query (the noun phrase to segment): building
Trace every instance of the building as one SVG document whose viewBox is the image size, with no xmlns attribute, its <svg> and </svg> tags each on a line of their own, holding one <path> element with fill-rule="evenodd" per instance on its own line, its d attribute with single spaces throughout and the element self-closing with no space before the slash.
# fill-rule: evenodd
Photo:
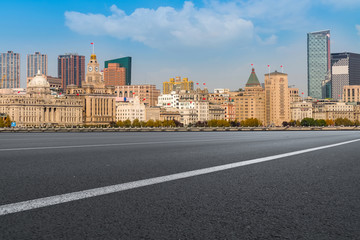
<svg viewBox="0 0 360 240">
<path fill-rule="evenodd" d="M 160 90 L 156 88 L 156 85 L 146 84 L 142 85 L 130 85 L 116 86 L 115 88 L 115 92 L 117 95 L 117 97 L 124 98 L 124 100 L 134 98 L 132 97 L 138 96 L 141 102 L 145 103 L 148 106 L 157 106 L 158 102 L 158 98 L 160 95 Z"/>
<path fill-rule="evenodd" d="M 131 85 L 131 80 L 132 62 L 132 58 L 130 57 L 122 57 L 124 58 L 119 58 L 111 60 L 109 60 L 105 61 L 104 68 L 108 68 L 109 63 L 116 63 L 120 65 L 118 66 L 126 69 L 125 78 L 126 78 L 125 85 Z"/>
<path fill-rule="evenodd" d="M 49 76 L 46 77 L 46 78 L 50 85 L 50 89 L 59 90 L 59 91 L 61 90 L 62 80 L 63 79 L 55 77 Z"/>
<path fill-rule="evenodd" d="M 345 86 L 343 87 L 343 91 L 342 98 L 343 102 L 351 102 L 360 103 L 360 85 L 352 85 L 350 86 Z"/>
<path fill-rule="evenodd" d="M 291 120 L 295 120 L 295 121 L 299 120 L 300 121 L 305 118 L 311 118 L 313 117 L 312 113 L 313 111 L 311 102 L 307 102 L 303 101 L 301 102 L 291 102 L 290 104 Z"/>
<path fill-rule="evenodd" d="M 122 67 L 121 68 L 119 63 L 108 63 L 108 67 L 106 68 L 104 68 L 104 73 L 103 71 L 104 77 L 104 81 L 106 86 L 121 86 L 126 85 L 126 68 Z"/>
<path fill-rule="evenodd" d="M 360 85 L 360 54 L 346 52 L 342 53 L 335 53 L 331 54 L 331 70 L 332 94 L 332 98 L 337 100 L 342 99 L 343 87 L 349 85 Z"/>
<path fill-rule="evenodd" d="M 90 60 L 87 65 L 87 72 L 86 77 L 84 82 L 82 82 L 82 87 L 79 87 L 73 84 L 67 86 L 66 93 L 69 96 L 75 96 L 84 101 L 83 116 L 83 123 L 87 125 L 107 125 L 115 121 L 116 113 L 116 109 L 115 102 L 116 98 L 115 91 L 115 87 L 111 86 L 105 86 L 99 66 L 96 55 L 93 53 L 90 58 Z"/>
<path fill-rule="evenodd" d="M 123 121 L 127 120 L 134 121 L 136 118 L 140 121 L 146 121 L 146 108 L 144 103 L 141 103 L 139 98 L 138 96 L 129 101 L 130 102 L 125 102 L 119 101 L 121 102 L 116 102 L 116 121 Z"/>
<path fill-rule="evenodd" d="M 342 102 L 328 101 L 318 101 L 313 103 L 313 117 L 314 119 L 335 120 L 338 118 L 347 118 L 352 121 L 356 120 L 355 119 L 355 108 L 356 106 Z"/>
<path fill-rule="evenodd" d="M 44 75 L 45 76 L 47 76 L 48 72 L 48 58 L 46 54 L 41 54 L 40 52 L 36 52 L 33 54 L 28 54 L 27 57 L 27 70 L 26 68 L 27 74 L 27 85 L 33 77 L 37 74 L 38 70 L 40 70 L 40 73 Z"/>
<path fill-rule="evenodd" d="M 308 86 L 308 95 L 314 98 L 321 99 L 322 97 L 322 83 L 325 79 L 330 70 L 330 30 L 314 32 L 307 34 L 307 64 Z"/>
<path fill-rule="evenodd" d="M 269 74 L 265 74 L 265 125 L 268 126 L 281 126 L 283 122 L 287 122 L 291 120 L 290 111 L 290 93 L 288 87 L 288 74 L 282 73 L 276 71 Z"/>
<path fill-rule="evenodd" d="M 50 85 L 39 71 L 38 74 L 29 82 L 26 95 L 19 91 L 15 93 L 5 94 L 0 94 L 0 112 L 9 115 L 11 120 L 15 122 L 17 126 L 21 127 L 30 126 L 67 126 L 82 125 L 83 100 L 71 97 L 66 97 L 52 96 L 50 93 Z"/>
<path fill-rule="evenodd" d="M 299 94 L 299 90 L 298 88 L 290 87 L 289 86 L 290 99 L 290 103 L 295 102 L 300 102 L 302 100 Z"/>
<path fill-rule="evenodd" d="M 74 85 L 80 87 L 81 87 L 83 82 L 85 79 L 85 56 L 83 56 L 76 54 L 66 54 L 64 55 L 59 55 L 58 58 L 58 78 L 62 79 L 62 86 L 61 86 L 65 91 L 67 87 L 69 85 Z"/>
<path fill-rule="evenodd" d="M 168 82 L 163 82 L 163 94 L 168 94 L 174 91 L 178 92 L 182 90 L 183 91 L 190 91 L 194 90 L 194 85 L 193 81 L 189 81 L 188 78 L 183 78 L 182 82 L 181 79 L 181 77 L 177 77 L 175 78 L 170 78 L 170 81 Z"/>
<path fill-rule="evenodd" d="M 242 121 L 247 119 L 254 118 L 258 119 L 262 124 L 265 124 L 265 92 L 261 85 L 255 72 L 255 68 L 252 68 L 252 71 L 245 86 L 245 90 L 237 93 L 237 96 L 233 96 L 231 101 L 234 100 L 235 110 L 235 116 L 238 121 Z"/>
<path fill-rule="evenodd" d="M 209 105 L 208 112 L 208 120 L 224 120 L 225 118 L 225 109 L 220 105 Z"/>
<path fill-rule="evenodd" d="M 1 53 L 0 56 L 0 88 L 19 88 L 20 86 L 20 54 L 18 53 L 14 53 L 13 51 L 9 51 L 6 53 Z"/>
</svg>

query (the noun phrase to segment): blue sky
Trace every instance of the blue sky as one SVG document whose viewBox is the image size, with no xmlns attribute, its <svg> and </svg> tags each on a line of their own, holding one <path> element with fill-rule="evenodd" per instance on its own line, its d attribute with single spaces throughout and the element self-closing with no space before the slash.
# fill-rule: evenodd
<svg viewBox="0 0 360 240">
<path fill-rule="evenodd" d="M 244 86 L 251 71 L 251 64 L 254 64 L 258 77 L 262 83 L 269 63 L 272 70 L 280 70 L 280 65 L 284 65 L 284 70 L 288 75 L 290 85 L 295 85 L 306 93 L 307 84 L 306 65 L 306 33 L 320 30 L 331 29 L 331 52 L 346 51 L 360 53 L 360 0 L 300 0 L 226 0 L 222 1 L 210 0 L 183 1 L 175 0 L 117 0 L 109 1 L 89 0 L 37 1 L 13 0 L 2 3 L 2 20 L 0 24 L 2 31 L 0 39 L 0 52 L 12 50 L 21 54 L 21 86 L 25 87 L 25 78 L 26 54 L 38 51 L 48 54 L 50 75 L 57 76 L 57 55 L 69 52 L 75 52 L 86 56 L 87 61 L 91 52 L 90 42 L 95 42 L 95 50 L 102 67 L 105 60 L 126 56 L 133 56 L 133 67 L 132 80 L 133 84 L 152 83 L 161 88 L 161 83 L 175 76 L 187 77 L 195 82 L 206 83 L 209 89 L 218 88 L 238 89 Z"/>
</svg>

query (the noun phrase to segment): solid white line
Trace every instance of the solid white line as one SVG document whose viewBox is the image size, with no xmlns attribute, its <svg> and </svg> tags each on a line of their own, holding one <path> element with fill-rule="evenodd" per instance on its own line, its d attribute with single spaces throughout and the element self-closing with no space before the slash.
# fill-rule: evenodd
<svg viewBox="0 0 360 240">
<path fill-rule="evenodd" d="M 162 144 L 177 143 L 181 143 L 202 142 L 211 142 L 223 140 L 239 140 L 241 139 L 225 138 L 213 139 L 185 140 L 171 141 L 154 142 L 150 142 L 130 143 L 123 143 L 103 144 L 83 145 L 77 145 L 59 146 L 39 147 L 34 147 L 16 148 L 0 149 L 0 152 L 11 151 L 17 151 L 38 150 L 58 149 L 77 148 L 88 148 L 99 147 L 120 146 L 141 145 L 147 145 Z"/>
<path fill-rule="evenodd" d="M 37 199 L 4 205 L 0 206 L 0 216 L 23 211 L 40 208 L 73 201 L 94 197 L 123 191 L 171 181 L 207 174 L 222 171 L 239 167 L 273 160 L 315 151 L 334 147 L 360 141 L 359 139 L 343 142 L 324 146 L 301 150 L 277 155 L 265 157 L 223 165 L 190 171 L 142 180 L 125 183 L 103 187 L 86 190 Z"/>
</svg>

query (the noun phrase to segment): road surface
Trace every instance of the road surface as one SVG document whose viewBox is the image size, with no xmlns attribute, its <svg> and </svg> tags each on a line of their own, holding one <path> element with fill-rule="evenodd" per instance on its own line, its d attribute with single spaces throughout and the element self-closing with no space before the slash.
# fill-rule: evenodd
<svg viewBox="0 0 360 240">
<path fill-rule="evenodd" d="M 307 132 L 213 132 L 77 133 L 0 133 L 0 239 L 359 239 L 360 233 L 360 132 L 326 132 L 311 131 Z"/>
</svg>

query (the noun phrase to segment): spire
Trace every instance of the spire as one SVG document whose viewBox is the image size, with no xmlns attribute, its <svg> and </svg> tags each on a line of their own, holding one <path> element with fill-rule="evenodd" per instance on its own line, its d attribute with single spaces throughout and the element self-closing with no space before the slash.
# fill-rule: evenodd
<svg viewBox="0 0 360 240">
<path fill-rule="evenodd" d="M 256 69 L 252 68 L 252 71 L 246 84 L 246 87 L 250 87 L 261 86 L 259 81 L 256 75 L 255 70 Z"/>
</svg>

